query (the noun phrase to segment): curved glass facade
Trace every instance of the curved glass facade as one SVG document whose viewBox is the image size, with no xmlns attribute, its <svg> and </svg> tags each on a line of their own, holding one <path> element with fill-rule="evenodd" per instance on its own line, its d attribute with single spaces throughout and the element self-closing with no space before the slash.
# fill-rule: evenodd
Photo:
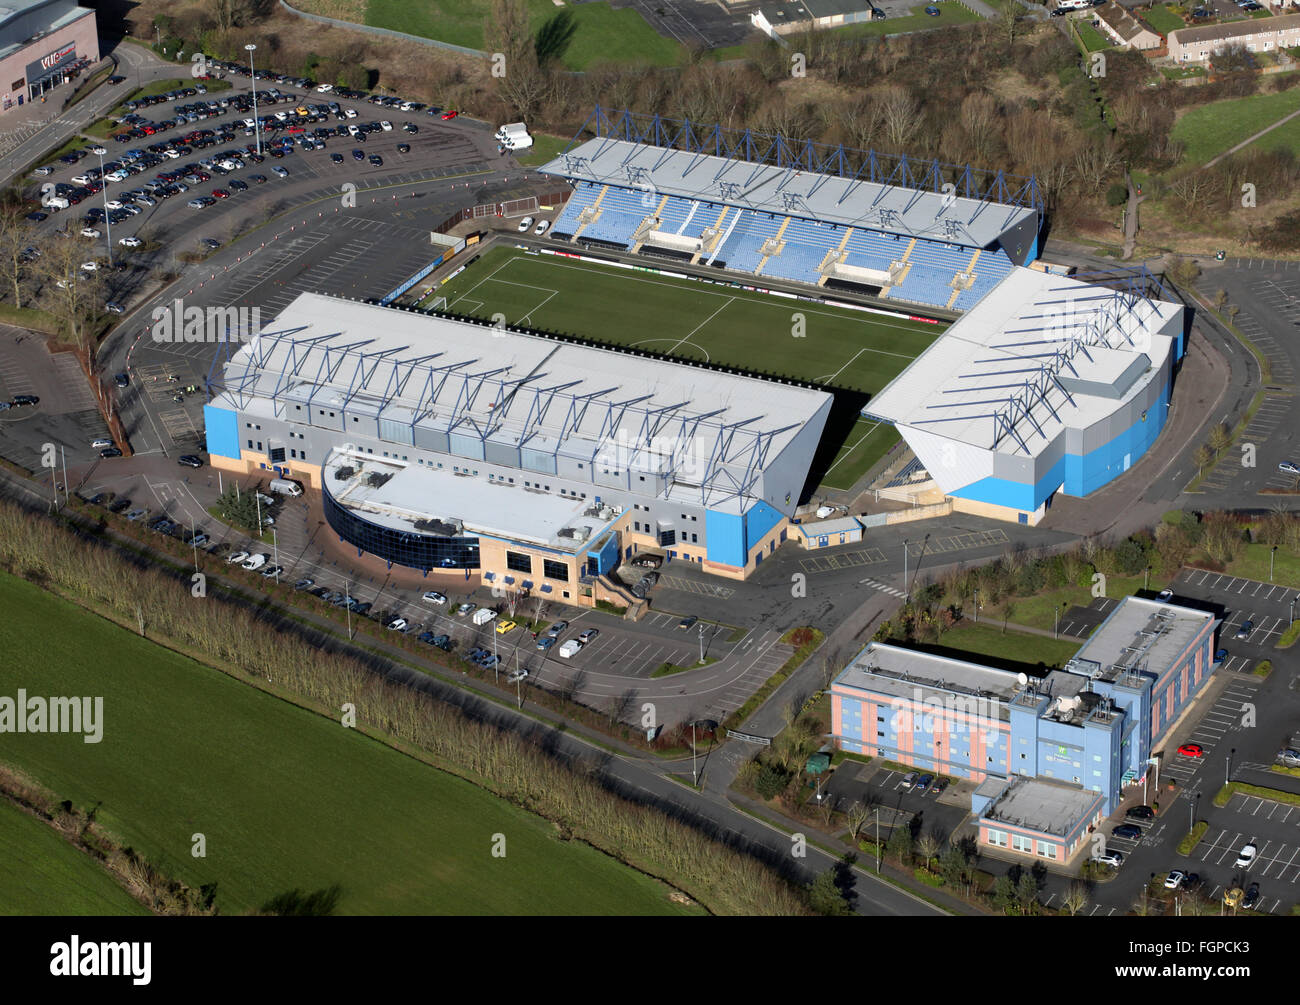
<svg viewBox="0 0 1300 1005">
<path fill-rule="evenodd" d="M 333 500 L 326 485 L 322 484 L 322 499 L 324 514 L 329 525 L 343 541 L 389 562 L 427 572 L 440 568 L 479 569 L 479 539 L 471 537 L 442 537 L 411 531 L 402 531 L 370 522 Z"/>
</svg>

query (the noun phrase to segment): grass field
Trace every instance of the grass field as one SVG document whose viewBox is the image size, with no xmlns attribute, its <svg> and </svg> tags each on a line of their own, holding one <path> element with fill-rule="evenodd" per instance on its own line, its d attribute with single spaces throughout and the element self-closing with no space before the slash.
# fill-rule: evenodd
<svg viewBox="0 0 1300 1005">
<path fill-rule="evenodd" d="M 938 646 L 917 646 L 920 648 L 955 656 L 960 659 L 982 658 L 991 665 L 1017 669 L 1021 666 L 1034 667 L 1041 663 L 1051 667 L 1059 667 L 1077 652 L 1082 643 L 1078 640 L 1057 639 L 1009 630 L 1003 633 L 1001 623 L 991 624 L 982 620 L 978 623 L 963 622 L 960 626 L 944 632 Z"/>
<path fill-rule="evenodd" d="M 18 809 L 6 800 L 0 800 L 0 916 L 24 916 L 146 915 L 150 912 L 137 902 L 103 869 L 88 855 L 75 848 L 50 826 Z"/>
<path fill-rule="evenodd" d="M 562 60 L 569 69 L 583 70 L 602 62 L 616 62 L 622 65 L 646 64 L 668 66 L 682 62 L 684 53 L 681 46 L 659 34 L 632 8 L 614 10 L 607 2 L 592 2 L 566 6 L 578 28 Z M 416 5 L 404 0 L 369 0 L 364 23 L 477 49 L 485 49 L 484 24 L 490 8 L 487 0 L 430 0 Z M 528 0 L 531 28 L 534 33 L 559 10 L 550 0 Z"/>
<path fill-rule="evenodd" d="M 1095 29 L 1086 21 L 1075 21 L 1075 27 L 1084 47 L 1089 54 L 1111 48 L 1112 44 L 1108 38 Z"/>
<path fill-rule="evenodd" d="M 945 326 L 791 301 L 740 290 L 545 256 L 530 255 L 513 248 L 496 248 L 439 290 L 451 312 L 487 319 L 501 313 L 507 323 L 573 334 L 585 339 L 804 380 L 864 396 L 878 392 L 935 339 Z M 898 440 L 893 428 L 863 421 L 833 423 L 839 430 L 827 469 L 837 487 L 848 487 Z M 803 316 L 802 329 L 796 329 L 796 314 Z"/>
<path fill-rule="evenodd" d="M 1202 164 L 1300 108 L 1300 87 L 1285 91 L 1217 102 L 1192 109 L 1178 120 L 1173 130 L 1173 138 L 1185 145 L 1184 164 Z M 1294 123 L 1288 124 L 1260 139 L 1260 144 L 1284 142 L 1295 134 L 1290 128 Z"/>
<path fill-rule="evenodd" d="M 149 642 L 9 575 L 0 575 L 0 652 L 4 652 L 6 695 L 23 686 L 30 695 L 104 696 L 103 739 L 96 745 L 70 735 L 0 733 L 0 760 L 12 763 L 60 796 L 83 808 L 95 806 L 98 824 L 192 887 L 215 881 L 217 905 L 226 915 L 256 909 L 276 894 L 340 885 L 339 914 L 698 914 L 668 901 L 666 887 L 579 843 L 557 840 L 553 826 L 465 782 Z M 206 858 L 191 857 L 192 835 L 206 837 Z M 495 834 L 506 835 L 506 856 L 490 854 Z M 54 857 L 30 844 L 46 861 Z"/>
<path fill-rule="evenodd" d="M 1178 30 L 1186 26 L 1185 21 L 1165 4 L 1155 4 L 1150 9 L 1140 15 L 1141 19 L 1157 32 L 1166 36 L 1170 31 Z"/>
</svg>

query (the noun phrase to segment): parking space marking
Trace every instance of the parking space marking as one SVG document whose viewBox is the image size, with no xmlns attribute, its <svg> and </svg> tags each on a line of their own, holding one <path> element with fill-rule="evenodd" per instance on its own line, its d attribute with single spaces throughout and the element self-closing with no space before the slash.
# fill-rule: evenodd
<svg viewBox="0 0 1300 1005">
<path fill-rule="evenodd" d="M 887 559 L 883 552 L 875 547 L 861 550 L 846 552 L 838 552 L 829 555 L 819 556 L 801 560 L 800 564 L 807 572 L 824 572 L 844 568 L 884 563 Z"/>
<path fill-rule="evenodd" d="M 672 576 L 662 575 L 659 580 L 659 584 L 670 589 L 715 597 L 722 599 L 729 599 L 735 592 L 734 588 Z"/>
</svg>

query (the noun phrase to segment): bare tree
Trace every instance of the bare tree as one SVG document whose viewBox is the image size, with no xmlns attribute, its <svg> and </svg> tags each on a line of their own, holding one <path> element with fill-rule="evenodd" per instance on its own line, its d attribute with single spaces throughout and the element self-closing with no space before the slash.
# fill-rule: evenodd
<svg viewBox="0 0 1300 1005">
<path fill-rule="evenodd" d="M 922 124 L 920 106 L 915 97 L 904 86 L 894 85 L 881 89 L 877 99 L 881 106 L 884 135 L 892 151 L 908 151 Z"/>
<path fill-rule="evenodd" d="M 856 843 L 861 832 L 871 814 L 871 808 L 859 801 L 855 801 L 848 809 L 845 814 L 847 824 L 851 838 Z"/>
<path fill-rule="evenodd" d="M 1063 899 L 1063 905 L 1069 916 L 1076 916 L 1090 903 L 1090 894 L 1088 888 L 1085 884 L 1076 882 L 1069 885 Z"/>
<path fill-rule="evenodd" d="M 939 838 L 932 832 L 926 831 L 917 838 L 915 845 L 916 852 L 924 859 L 926 871 L 930 870 L 934 858 L 938 855 L 941 845 Z"/>
</svg>

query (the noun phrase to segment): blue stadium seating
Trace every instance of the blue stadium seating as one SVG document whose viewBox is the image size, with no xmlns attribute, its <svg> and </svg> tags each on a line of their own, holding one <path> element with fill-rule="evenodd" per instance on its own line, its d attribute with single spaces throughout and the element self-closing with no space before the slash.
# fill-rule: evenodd
<svg viewBox="0 0 1300 1005">
<path fill-rule="evenodd" d="M 966 269 L 974 252 L 972 248 L 948 245 L 938 240 L 917 240 L 908 256 L 909 270 L 903 282 L 888 293 L 890 298 L 944 307 L 952 296 L 954 275 Z M 762 275 L 815 285 L 819 281 L 819 266 L 844 238 L 844 226 L 791 217 L 782 236 L 783 252 L 767 259 Z M 721 228 L 727 239 L 704 259 L 715 258 L 731 271 L 753 272 L 763 260 L 762 246 L 781 230 L 785 216 L 732 208 L 727 214 Z M 580 237 L 630 247 L 637 228 L 658 209 L 662 196 L 636 189 L 610 187 L 601 201 L 599 218 L 583 229 Z M 844 264 L 884 271 L 903 256 L 911 239 L 854 227 L 844 247 Z M 659 212 L 658 230 L 697 238 L 717 220 L 723 206 L 676 196 L 667 198 Z M 973 306 L 1014 268 L 1003 252 L 982 252 L 976 266 L 973 287 L 958 294 L 953 306 L 964 311 Z M 576 234 L 579 214 L 596 201 L 602 186 L 580 181 L 553 230 L 558 234 Z"/>
</svg>

